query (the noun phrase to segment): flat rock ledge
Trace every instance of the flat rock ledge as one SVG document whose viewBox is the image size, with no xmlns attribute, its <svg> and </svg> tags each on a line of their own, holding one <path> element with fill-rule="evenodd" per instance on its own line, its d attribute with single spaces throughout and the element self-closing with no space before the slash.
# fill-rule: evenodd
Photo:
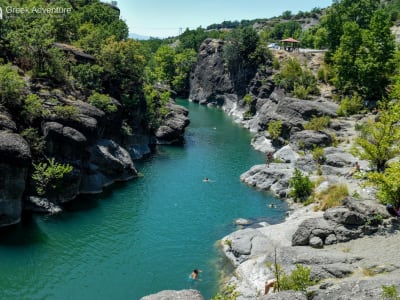
<svg viewBox="0 0 400 300">
<path fill-rule="evenodd" d="M 191 289 L 189 290 L 182 290 L 178 291 L 172 290 L 168 290 L 162 291 L 158 293 L 146 296 L 141 298 L 141 300 L 204 300 L 204 299 L 200 293 L 200 292 L 196 290 Z"/>
<path fill-rule="evenodd" d="M 397 279 L 400 274 L 400 253 L 394 249 L 400 241 L 399 220 L 390 217 L 386 212 L 385 207 L 371 200 L 360 200 L 348 197 L 341 207 L 333 208 L 323 212 L 314 210 L 312 205 L 295 210 L 283 223 L 239 230 L 223 238 L 220 243 L 224 253 L 235 268 L 230 283 L 235 284 L 240 295 L 237 300 L 264 299 L 379 299 L 382 293 L 382 285 L 394 285 L 400 288 L 400 283 Z M 275 261 L 275 254 L 277 263 L 281 265 L 284 271 L 289 273 L 295 269 L 296 263 L 311 268 L 311 278 L 319 283 L 308 289 L 308 294 L 299 292 L 287 291 L 263 295 L 264 285 L 267 280 L 274 278 L 274 272 L 271 266 Z M 363 270 L 371 271 L 374 276 L 366 276 Z M 365 246 L 357 246 L 360 242 L 365 242 Z"/>
</svg>

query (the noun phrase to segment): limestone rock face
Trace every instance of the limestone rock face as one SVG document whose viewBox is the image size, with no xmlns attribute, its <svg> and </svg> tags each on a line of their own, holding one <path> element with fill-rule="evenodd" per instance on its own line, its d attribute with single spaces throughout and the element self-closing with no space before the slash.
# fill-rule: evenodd
<svg viewBox="0 0 400 300">
<path fill-rule="evenodd" d="M 184 290 L 178 291 L 170 290 L 166 290 L 158 293 L 146 296 L 141 298 L 141 300 L 204 300 L 204 299 L 198 290 Z"/>
<path fill-rule="evenodd" d="M 22 197 L 25 190 L 26 179 L 31 158 L 29 146 L 25 140 L 20 135 L 4 131 L 0 131 L 0 227 L 20 222 L 22 207 Z"/>
<path fill-rule="evenodd" d="M 100 140 L 91 148 L 90 157 L 88 165 L 84 167 L 83 171 L 85 174 L 82 179 L 79 189 L 81 193 L 96 193 L 101 192 L 103 188 L 117 181 L 126 181 L 138 175 L 128 151 L 113 141 L 109 140 Z"/>
<path fill-rule="evenodd" d="M 224 42 L 222 40 L 212 39 L 206 39 L 200 46 L 198 57 L 198 61 L 190 78 L 190 95 L 189 100 L 203 104 L 212 102 L 216 103 L 220 101 L 219 105 L 223 105 L 223 98 L 220 97 L 226 94 L 234 94 L 234 84 L 225 70 L 223 56 L 222 54 Z"/>
<path fill-rule="evenodd" d="M 183 142 L 185 128 L 189 125 L 190 122 L 188 116 L 189 113 L 187 109 L 183 107 L 170 102 L 167 106 L 169 112 L 163 119 L 160 127 L 156 130 L 155 135 L 159 144 L 164 144 L 179 143 Z"/>
</svg>

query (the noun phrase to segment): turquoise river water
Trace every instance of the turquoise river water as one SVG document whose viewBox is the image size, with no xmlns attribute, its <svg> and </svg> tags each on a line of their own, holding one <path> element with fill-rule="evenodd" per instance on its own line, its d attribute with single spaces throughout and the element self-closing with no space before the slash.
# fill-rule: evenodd
<svg viewBox="0 0 400 300">
<path fill-rule="evenodd" d="M 189 108 L 191 123 L 186 132 L 186 142 L 184 146 L 159 146 L 153 155 L 135 164 L 143 176 L 130 182 L 114 184 L 101 195 L 81 197 L 68 206 L 63 214 L 52 216 L 34 215 L 15 227 L 1 230 L 0 235 L 0 299 L 61 299 L 108 299 L 117 300 L 128 299 L 137 300 L 143 296 L 166 289 L 179 289 L 194 288 L 200 290 L 205 299 L 211 299 L 217 291 L 219 276 L 224 260 L 215 242 L 237 228 L 232 222 L 237 218 L 264 218 L 272 223 L 282 221 L 286 208 L 285 204 L 267 194 L 255 190 L 239 182 L 239 176 L 253 165 L 263 163 L 264 156 L 250 148 L 251 133 L 237 125 L 220 110 L 180 100 L 179 103 Z M 201 268 L 200 280 L 193 283 L 187 279 L 193 268 Z M 213 180 L 208 183 L 201 181 L 205 176 Z M 272 202 L 278 205 L 276 209 L 267 207 Z"/>
</svg>

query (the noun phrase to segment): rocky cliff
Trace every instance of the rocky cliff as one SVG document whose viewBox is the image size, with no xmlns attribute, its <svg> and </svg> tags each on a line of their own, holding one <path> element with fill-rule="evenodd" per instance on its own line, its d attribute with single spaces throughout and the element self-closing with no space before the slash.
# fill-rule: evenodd
<svg viewBox="0 0 400 300">
<path fill-rule="evenodd" d="M 230 74 L 227 69 L 223 56 L 223 51 L 224 41 L 216 39 L 206 39 L 201 45 L 199 50 L 198 59 L 194 69 L 190 77 L 190 91 L 189 100 L 203 104 L 212 104 L 220 106 L 231 115 L 238 109 L 238 103 L 247 92 L 250 81 L 256 74 L 256 69 L 250 67 L 243 69 L 235 74 Z"/>
<path fill-rule="evenodd" d="M 43 101 L 41 110 L 48 112 L 39 119 L 29 123 L 19 118 L 20 114 L 7 111 L 4 107 L 0 115 L 0 226 L 5 226 L 19 222 L 23 208 L 39 212 L 57 212 L 61 211 L 62 204 L 73 199 L 78 195 L 84 193 L 99 193 L 106 187 L 117 181 L 125 181 L 136 177 L 138 173 L 132 160 L 140 158 L 151 151 L 151 146 L 160 143 L 182 143 L 185 128 L 189 123 L 187 110 L 175 104 L 173 100 L 166 106 L 168 112 L 161 122 L 159 128 L 154 131 L 147 129 L 145 125 L 138 122 L 130 122 L 130 126 L 134 127 L 134 132 L 123 132 L 124 123 L 120 103 L 115 99 L 109 98 L 118 109 L 114 112 L 106 112 L 86 102 L 86 96 L 81 90 L 64 87 L 53 87 L 44 83 L 29 83 L 29 92 L 40 96 Z M 49 158 L 54 158 L 56 162 L 71 165 L 74 169 L 64 177 L 60 187 L 56 190 L 41 197 L 37 197 L 31 177 L 33 171 L 31 150 L 37 156 L 35 160 L 44 161 Z M 39 135 L 35 141 L 25 139 L 19 134 L 27 123 L 37 129 Z M 42 142 L 44 143 L 43 153 L 38 154 L 35 147 Z M 56 107 L 68 108 L 62 113 L 57 113 Z"/>
</svg>

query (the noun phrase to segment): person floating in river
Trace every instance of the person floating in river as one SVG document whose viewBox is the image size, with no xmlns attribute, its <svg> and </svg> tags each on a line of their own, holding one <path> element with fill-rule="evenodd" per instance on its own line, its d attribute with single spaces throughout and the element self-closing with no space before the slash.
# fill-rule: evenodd
<svg viewBox="0 0 400 300">
<path fill-rule="evenodd" d="M 191 279 L 196 280 L 198 276 L 199 272 L 198 269 L 194 269 L 191 274 L 190 277 Z"/>
<path fill-rule="evenodd" d="M 210 182 L 210 179 L 207 177 L 206 176 L 203 180 L 203 182 Z"/>
</svg>

